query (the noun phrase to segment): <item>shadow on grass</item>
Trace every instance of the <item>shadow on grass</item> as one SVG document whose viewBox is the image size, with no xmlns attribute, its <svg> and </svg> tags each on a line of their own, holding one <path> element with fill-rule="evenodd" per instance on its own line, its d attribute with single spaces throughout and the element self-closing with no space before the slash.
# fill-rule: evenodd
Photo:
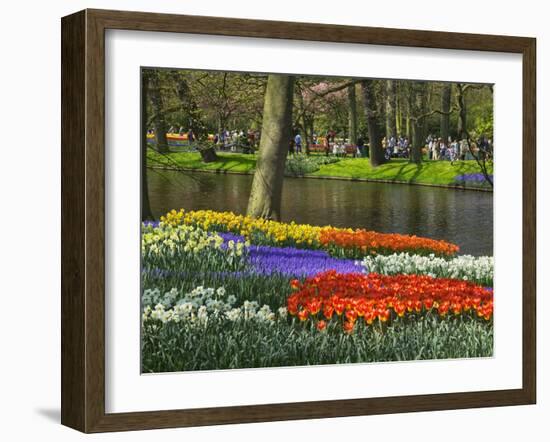
<svg viewBox="0 0 550 442">
<path fill-rule="evenodd" d="M 207 164 L 200 161 L 198 162 L 210 169 L 222 170 L 229 171 L 233 171 L 246 172 L 251 170 L 255 167 L 256 163 L 256 158 L 253 156 L 247 156 L 241 155 L 237 158 L 232 158 L 228 155 L 232 154 L 222 155 L 218 154 L 218 159 L 216 162 L 210 163 L 211 167 Z"/>
</svg>

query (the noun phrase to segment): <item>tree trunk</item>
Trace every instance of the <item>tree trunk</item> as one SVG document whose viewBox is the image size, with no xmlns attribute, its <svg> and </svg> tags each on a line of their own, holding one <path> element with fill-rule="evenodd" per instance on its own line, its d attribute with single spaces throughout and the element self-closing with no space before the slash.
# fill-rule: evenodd
<svg viewBox="0 0 550 442">
<path fill-rule="evenodd" d="M 415 120 L 412 125 L 413 133 L 413 137 L 411 147 L 411 156 L 410 161 L 419 164 L 422 162 L 423 133 L 423 128 L 421 122 Z"/>
<path fill-rule="evenodd" d="M 451 97 L 452 83 L 444 83 L 443 85 L 441 106 L 440 129 L 440 133 L 443 140 L 447 143 L 449 135 L 450 123 L 450 117 Z"/>
<path fill-rule="evenodd" d="M 293 98 L 294 92 L 294 76 L 271 74 L 268 78 L 264 101 L 263 118 L 259 153 L 248 204 L 247 214 L 254 217 L 279 220 L 281 215 L 281 203 L 285 163 L 291 136 Z"/>
<path fill-rule="evenodd" d="M 404 84 L 405 102 L 405 134 L 409 141 L 411 141 L 411 112 L 412 114 L 411 107 L 412 107 L 411 102 L 411 86 L 410 82 Z"/>
<path fill-rule="evenodd" d="M 303 144 L 304 150 L 307 155 L 310 155 L 310 151 L 309 146 L 311 142 L 311 138 L 309 133 L 308 132 L 308 119 L 305 112 L 304 112 L 302 116 L 302 121 L 303 135 L 304 133 L 303 140 Z"/>
<path fill-rule="evenodd" d="M 308 128 L 310 135 L 311 133 L 312 143 L 313 141 L 313 137 L 315 130 L 314 131 L 315 114 L 313 113 L 311 113 L 309 118 L 308 120 L 309 124 Z M 309 155 L 309 149 L 308 147 L 307 152 Z"/>
<path fill-rule="evenodd" d="M 159 73 L 156 71 L 150 71 L 150 91 L 152 106 L 154 117 L 153 122 L 155 133 L 157 151 L 164 153 L 169 151 L 166 135 L 168 127 L 165 120 L 164 111 L 164 105 L 160 88 L 160 84 Z"/>
<path fill-rule="evenodd" d="M 370 164 L 374 167 L 384 163 L 384 153 L 382 146 L 380 131 L 378 127 L 378 116 L 376 99 L 374 87 L 375 85 L 375 80 L 363 80 L 361 84 L 363 96 L 365 112 L 365 116 L 367 124 L 369 139 Z"/>
<path fill-rule="evenodd" d="M 199 149 L 199 151 L 201 155 L 202 160 L 204 163 L 208 163 L 217 161 L 218 159 L 215 149 L 213 147 L 209 147 L 207 148 L 203 148 Z"/>
<path fill-rule="evenodd" d="M 412 121 L 413 137 L 411 147 L 411 154 L 410 161 L 420 165 L 422 159 L 422 149 L 424 145 L 424 117 L 422 116 L 425 112 L 427 88 L 427 83 L 420 81 L 414 81 L 411 86 L 412 104 L 411 102 Z"/>
<path fill-rule="evenodd" d="M 396 110 L 395 114 L 396 120 L 396 132 L 397 136 L 401 136 L 402 134 L 402 106 L 401 99 L 398 92 L 397 94 L 396 92 Z M 397 87 L 396 85 L 396 89 L 397 91 Z M 397 81 L 396 84 L 397 86 Z"/>
<path fill-rule="evenodd" d="M 393 80 L 386 80 L 386 139 L 389 140 L 393 136 L 394 138 L 397 134 L 396 123 L 396 95 L 397 82 Z"/>
<path fill-rule="evenodd" d="M 148 73 L 142 71 L 141 82 L 142 80 L 141 101 L 141 217 L 142 221 L 154 219 L 150 206 L 148 191 L 147 172 L 147 155 L 148 141 L 147 136 L 148 130 L 147 123 L 148 119 L 147 108 L 147 103 L 149 91 L 149 80 Z"/>
<path fill-rule="evenodd" d="M 355 145 L 357 140 L 357 114 L 356 91 L 356 86 L 357 85 L 353 84 L 348 86 L 347 90 L 348 94 L 348 102 L 349 106 L 348 119 L 348 131 L 349 143 Z"/>
<path fill-rule="evenodd" d="M 467 124 L 467 112 L 465 99 L 464 88 L 463 90 L 464 85 L 458 82 L 457 87 L 457 98 L 458 112 L 459 114 L 457 132 L 461 139 L 468 139 Z"/>
</svg>

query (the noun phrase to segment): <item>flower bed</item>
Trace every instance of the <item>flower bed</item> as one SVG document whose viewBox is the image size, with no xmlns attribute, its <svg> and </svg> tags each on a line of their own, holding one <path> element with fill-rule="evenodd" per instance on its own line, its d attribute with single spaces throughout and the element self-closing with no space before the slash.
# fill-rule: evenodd
<svg viewBox="0 0 550 442">
<path fill-rule="evenodd" d="M 189 225 L 196 226 L 209 231 L 234 233 L 243 236 L 252 243 L 258 245 L 285 246 L 314 249 L 322 249 L 337 257 L 361 258 L 368 254 L 387 254 L 397 252 L 408 252 L 418 254 L 428 254 L 432 253 L 439 256 L 452 257 L 458 252 L 459 247 L 455 245 L 444 241 L 408 235 L 379 233 L 360 229 L 350 229 L 336 228 L 329 226 L 322 227 L 260 219 L 242 215 L 237 215 L 231 212 L 199 211 L 187 211 L 182 210 L 178 211 L 173 210 L 161 218 L 162 223 L 173 225 Z"/>
<path fill-rule="evenodd" d="M 147 372 L 281 366 L 491 356 L 493 340 L 493 290 L 473 283 L 492 285 L 492 258 L 452 257 L 459 248 L 446 242 L 404 235 L 381 234 L 358 229 L 340 229 L 261 220 L 226 212 L 198 211 L 194 212 L 172 211 L 158 223 L 143 223 L 142 231 L 142 370 Z"/>
<path fill-rule="evenodd" d="M 355 230 L 347 229 L 326 228 L 321 231 L 319 240 L 322 246 L 335 256 L 339 256 L 353 258 L 360 258 L 366 255 L 387 254 L 398 252 L 410 252 L 419 255 L 431 254 L 448 257 L 453 256 L 458 252 L 459 247 L 445 241 L 413 236 L 397 234 L 387 234 L 359 229 Z"/>
<path fill-rule="evenodd" d="M 251 265 L 251 271 L 256 274 L 267 275 L 279 274 L 289 276 L 301 277 L 310 276 L 325 271 L 333 269 L 340 273 L 354 273 L 361 272 L 362 268 L 360 263 L 354 260 L 348 259 L 340 259 L 332 257 L 326 252 L 321 250 L 312 250 L 289 247 L 256 246 L 252 245 L 247 248 L 248 261 Z M 225 241 L 244 242 L 246 241 L 243 236 L 227 233 L 221 233 L 220 235 Z"/>
<path fill-rule="evenodd" d="M 320 329 L 324 328 L 327 322 L 339 317 L 346 332 L 352 332 L 358 318 L 363 318 L 365 324 L 370 325 L 376 319 L 382 322 L 409 314 L 420 315 L 430 313 L 443 317 L 447 315 L 473 314 L 490 321 L 493 311 L 493 293 L 492 289 L 482 287 L 469 282 L 449 279 L 415 275 L 386 276 L 372 273 L 368 275 L 358 274 L 338 274 L 332 270 L 306 279 L 302 284 L 297 279 L 290 282 L 295 291 L 287 300 L 287 307 L 289 314 L 297 317 L 302 321 L 313 320 Z"/>
<path fill-rule="evenodd" d="M 246 247 L 247 243 L 225 242 L 222 237 L 192 226 L 181 225 L 175 226 L 167 224 L 156 227 L 144 224 L 142 228 L 141 245 L 142 267 L 151 271 L 157 269 L 175 272 L 190 272 L 211 271 L 215 268 L 219 271 L 236 271 L 245 269 Z"/>
<path fill-rule="evenodd" d="M 402 253 L 385 256 L 380 255 L 374 256 L 368 256 L 363 259 L 362 264 L 366 272 L 372 272 L 386 275 L 407 274 L 411 274 L 426 275 L 434 277 L 460 279 L 474 282 L 486 286 L 493 287 L 494 262 L 493 257 L 488 256 L 476 257 L 468 255 L 464 255 L 448 260 L 431 255 L 427 256 L 412 255 L 407 253 Z"/>
<path fill-rule="evenodd" d="M 475 187 L 485 187 L 489 188 L 490 184 L 484 174 L 480 173 L 471 173 L 467 174 L 463 174 L 455 176 L 454 179 L 455 184 L 466 186 Z M 494 179 L 492 174 L 489 174 L 489 178 L 492 180 Z"/>
<path fill-rule="evenodd" d="M 199 286 L 189 291 L 173 289 L 163 292 L 157 289 L 145 290 L 142 297 L 142 368 L 144 372 L 159 372 L 301 365 L 383 361 L 487 356 L 492 354 L 492 327 L 472 316 L 466 315 L 449 315 L 443 319 L 436 315 L 423 315 L 411 321 L 386 321 L 383 331 L 378 327 L 352 326 L 343 334 L 341 322 L 333 320 L 299 321 L 288 315 L 285 307 L 271 308 L 256 301 L 245 300 L 241 302 L 223 287 L 213 288 Z"/>
</svg>

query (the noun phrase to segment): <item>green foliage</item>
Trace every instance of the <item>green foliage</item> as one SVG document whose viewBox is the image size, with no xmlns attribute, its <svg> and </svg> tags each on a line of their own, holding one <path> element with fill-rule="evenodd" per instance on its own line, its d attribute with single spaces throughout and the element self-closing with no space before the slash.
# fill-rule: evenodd
<svg viewBox="0 0 550 442">
<path fill-rule="evenodd" d="M 479 116 L 476 118 L 473 133 L 473 135 L 477 137 L 482 136 L 487 136 L 491 139 L 493 132 L 493 114 L 485 116 Z"/>
<path fill-rule="evenodd" d="M 244 321 L 229 322 L 220 318 L 210 318 L 205 327 L 191 327 L 181 323 L 146 322 L 143 328 L 142 351 L 142 366 L 144 372 L 161 372 L 266 367 L 336 364 L 431 359 L 490 357 L 493 352 L 493 331 L 492 322 L 484 322 L 468 316 L 450 317 L 442 320 L 428 314 L 421 318 L 396 319 L 388 326 L 377 322 L 369 327 L 360 320 L 351 336 L 342 332 L 342 325 L 337 321 L 330 321 L 326 330 L 321 332 L 315 329 L 312 321 L 301 323 L 295 319 L 278 319 L 275 323 Z"/>
<path fill-rule="evenodd" d="M 143 290 L 152 289 L 157 289 L 162 293 L 167 292 L 175 288 L 182 292 L 188 292 L 198 286 L 213 287 L 224 287 L 227 292 L 236 296 L 237 304 L 241 304 L 248 300 L 254 300 L 263 305 L 268 305 L 275 310 L 286 303 L 286 299 L 291 293 L 288 276 L 273 274 L 269 276 L 249 273 L 233 274 L 220 271 L 213 272 L 197 271 L 187 271 L 184 278 L 181 273 L 165 274 L 167 273 L 142 272 L 142 278 Z"/>
<path fill-rule="evenodd" d="M 405 159 L 393 159 L 389 162 L 375 168 L 371 166 L 368 158 L 342 158 L 326 157 L 322 155 L 312 155 L 306 158 L 307 164 L 314 161 L 318 168 L 311 172 L 298 168 L 303 159 L 294 160 L 290 166 L 287 159 L 287 174 L 297 176 L 306 175 L 336 177 L 355 179 L 366 179 L 396 181 L 424 184 L 455 185 L 455 177 L 462 174 L 479 173 L 480 169 L 475 160 L 465 161 L 458 161 L 452 164 L 448 161 L 425 161 L 419 165 L 413 164 Z M 158 166 L 172 168 L 176 167 L 194 170 L 212 170 L 224 172 L 254 173 L 257 156 L 248 154 L 231 154 L 218 152 L 219 160 L 208 164 L 201 161 L 200 153 L 180 152 L 174 152 L 167 155 L 159 154 L 150 149 L 148 153 L 148 166 L 153 167 Z M 492 164 L 487 163 L 488 173 L 492 174 Z"/>
<path fill-rule="evenodd" d="M 365 158 L 360 158 L 356 159 L 345 159 L 335 164 L 326 165 L 321 167 L 319 171 L 313 173 L 312 175 L 339 177 L 345 177 L 355 179 L 368 179 L 394 181 L 425 184 L 454 185 L 456 176 L 462 174 L 479 173 L 479 167 L 474 160 L 466 161 L 458 161 L 452 164 L 448 161 L 426 161 L 418 165 L 411 163 L 407 160 L 393 159 L 386 163 L 375 168 L 371 167 L 369 160 Z M 488 165 L 489 169 L 488 172 L 492 174 L 492 165 Z"/>
<path fill-rule="evenodd" d="M 285 174 L 291 176 L 303 176 L 318 171 L 322 165 L 336 163 L 341 159 L 335 157 L 319 156 L 295 155 L 286 159 L 285 170 Z"/>
<path fill-rule="evenodd" d="M 173 152 L 167 155 L 160 154 L 149 148 L 147 155 L 147 163 L 149 167 L 158 167 L 177 168 L 197 170 L 206 170 L 226 172 L 253 173 L 256 163 L 256 156 L 248 154 L 230 154 L 217 152 L 218 160 L 214 162 L 208 163 L 203 163 L 200 153 L 194 152 Z"/>
</svg>

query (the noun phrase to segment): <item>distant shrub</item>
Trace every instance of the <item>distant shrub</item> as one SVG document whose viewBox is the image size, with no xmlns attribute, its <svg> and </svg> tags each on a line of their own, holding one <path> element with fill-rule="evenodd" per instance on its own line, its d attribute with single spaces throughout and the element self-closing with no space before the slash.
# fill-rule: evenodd
<svg viewBox="0 0 550 442">
<path fill-rule="evenodd" d="M 286 160 L 285 169 L 285 175 L 292 176 L 301 176 L 315 172 L 320 169 L 320 166 L 337 162 L 340 160 L 339 158 L 323 156 L 296 155 Z"/>
</svg>

